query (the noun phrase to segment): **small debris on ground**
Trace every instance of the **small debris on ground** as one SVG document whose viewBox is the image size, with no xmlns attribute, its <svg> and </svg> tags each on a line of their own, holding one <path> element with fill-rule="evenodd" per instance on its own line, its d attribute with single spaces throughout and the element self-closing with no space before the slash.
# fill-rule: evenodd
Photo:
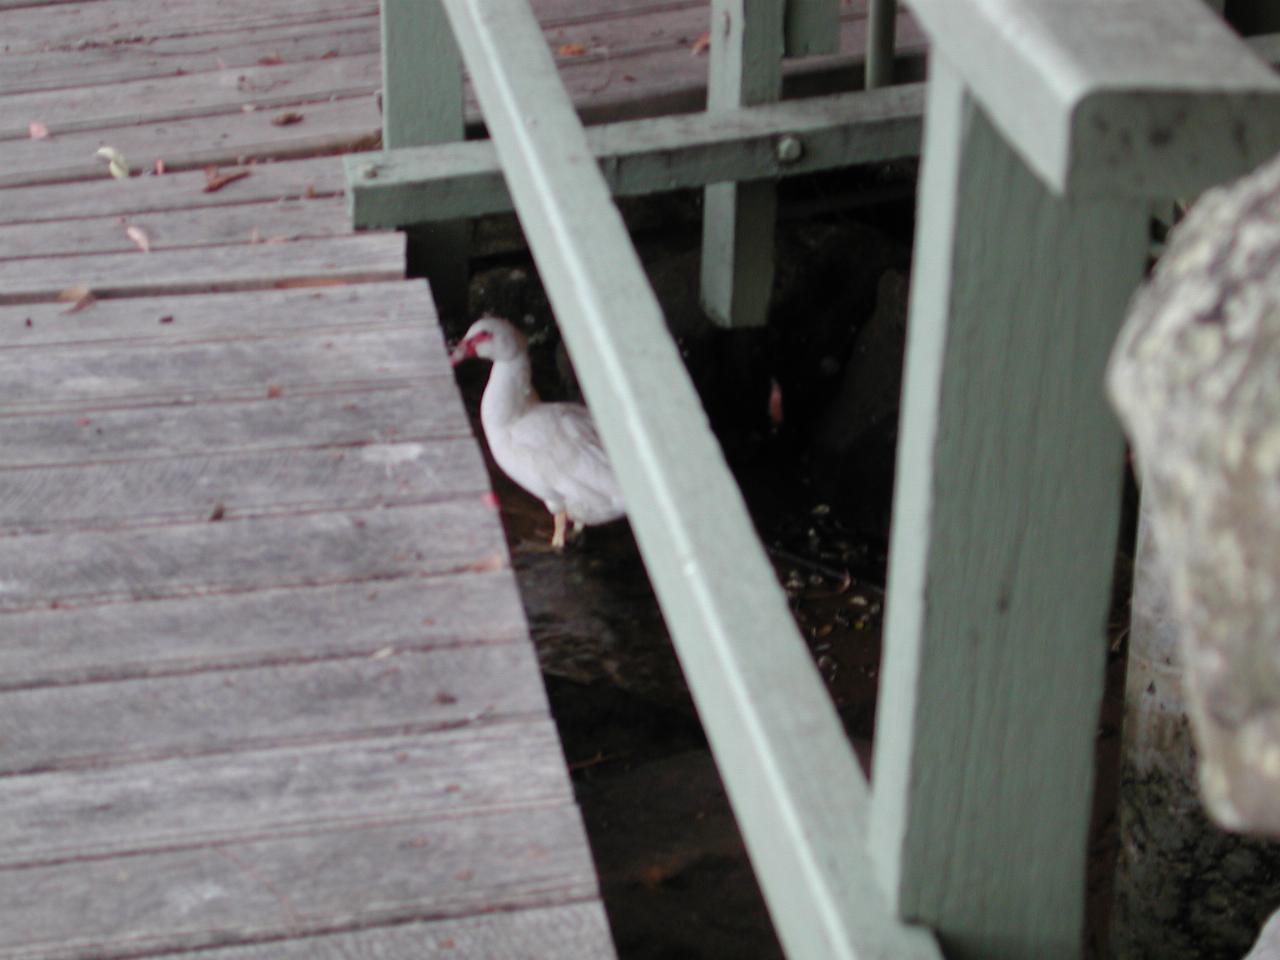
<svg viewBox="0 0 1280 960">
<path fill-rule="evenodd" d="M 96 299 L 90 288 L 84 285 L 73 285 L 59 293 L 57 300 L 61 302 L 68 302 L 73 305 L 65 313 L 75 313 L 91 305 Z"/>
<path fill-rule="evenodd" d="M 227 173 L 222 173 L 217 166 L 209 166 L 205 168 L 206 182 L 203 192 L 212 193 L 220 190 L 229 184 L 249 176 L 250 170 L 238 170 Z"/>
</svg>

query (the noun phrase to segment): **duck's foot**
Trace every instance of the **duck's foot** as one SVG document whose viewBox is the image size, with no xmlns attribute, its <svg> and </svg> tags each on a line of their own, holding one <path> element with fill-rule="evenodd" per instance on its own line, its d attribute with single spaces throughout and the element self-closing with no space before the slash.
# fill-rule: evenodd
<svg viewBox="0 0 1280 960">
<path fill-rule="evenodd" d="M 563 550 L 566 543 L 566 535 L 568 523 L 568 518 L 566 513 L 562 511 L 554 514 L 554 531 L 550 546 L 556 550 Z"/>
</svg>

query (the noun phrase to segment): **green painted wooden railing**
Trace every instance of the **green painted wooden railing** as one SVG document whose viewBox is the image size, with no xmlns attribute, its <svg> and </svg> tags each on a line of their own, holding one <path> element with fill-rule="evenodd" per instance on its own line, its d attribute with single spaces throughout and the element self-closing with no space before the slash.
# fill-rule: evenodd
<svg viewBox="0 0 1280 960">
<path fill-rule="evenodd" d="M 762 323 L 772 264 L 772 178 L 914 152 L 919 142 L 919 88 L 893 88 L 799 104 L 774 104 L 781 53 L 827 50 L 836 0 L 713 0 L 709 109 L 705 115 L 582 130 L 537 23 L 522 0 L 383 0 L 388 120 L 388 146 L 461 139 L 456 37 L 493 141 L 401 149 L 347 158 L 352 210 L 362 226 L 441 220 L 515 207 L 629 503 L 634 527 L 785 949 L 794 958 L 1080 957 L 1082 949 L 1085 835 L 1123 448 L 1100 389 L 1104 359 L 1143 264 L 1150 200 L 1186 195 L 1253 166 L 1280 144 L 1280 84 L 1198 0 L 916 0 L 912 7 L 933 41 L 898 471 L 874 790 L 864 780 L 789 613 L 609 194 L 709 184 L 704 281 L 708 308 L 728 324 Z M 875 84 L 883 80 L 893 3 L 874 4 Z"/>
</svg>

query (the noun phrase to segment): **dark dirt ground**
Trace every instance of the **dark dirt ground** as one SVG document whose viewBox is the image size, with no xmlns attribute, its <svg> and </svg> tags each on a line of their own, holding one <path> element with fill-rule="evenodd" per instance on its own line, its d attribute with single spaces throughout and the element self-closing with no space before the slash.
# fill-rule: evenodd
<svg viewBox="0 0 1280 960">
<path fill-rule="evenodd" d="M 910 168 L 881 168 L 850 179 L 807 181 L 782 193 L 778 275 L 768 329 L 729 334 L 709 328 L 697 306 L 697 199 L 687 195 L 627 210 L 643 260 L 816 663 L 865 767 L 868 763 L 874 720 L 889 512 L 912 221 Z M 768 960 L 782 956 L 633 539 L 625 523 L 590 530 L 561 555 L 545 551 L 552 524 L 542 505 L 508 481 L 490 464 L 525 605 L 594 853 L 621 960 Z M 515 249 L 479 262 L 471 283 L 471 318 L 489 312 L 509 318 L 529 334 L 537 386 L 545 399 L 575 398 L 576 390 L 534 268 L 522 250 Z M 1090 952 L 1100 956 L 1115 843 L 1114 807 L 1124 654 L 1114 653 L 1108 675 L 1109 696 L 1100 722 L 1099 775 L 1090 871 Z M 478 403 L 488 369 L 469 363 L 457 372 L 479 436 Z M 467 319 L 445 322 L 451 340 L 462 335 Z"/>
</svg>

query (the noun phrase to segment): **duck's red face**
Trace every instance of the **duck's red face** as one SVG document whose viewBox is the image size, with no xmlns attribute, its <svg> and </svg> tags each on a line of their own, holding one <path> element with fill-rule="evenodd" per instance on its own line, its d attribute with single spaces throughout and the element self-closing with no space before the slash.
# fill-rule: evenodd
<svg viewBox="0 0 1280 960">
<path fill-rule="evenodd" d="M 481 331 L 466 337 L 459 343 L 450 355 L 451 364 L 455 366 L 467 359 L 479 356 L 478 349 L 482 344 L 492 341 L 494 335 L 487 331 Z"/>
</svg>

